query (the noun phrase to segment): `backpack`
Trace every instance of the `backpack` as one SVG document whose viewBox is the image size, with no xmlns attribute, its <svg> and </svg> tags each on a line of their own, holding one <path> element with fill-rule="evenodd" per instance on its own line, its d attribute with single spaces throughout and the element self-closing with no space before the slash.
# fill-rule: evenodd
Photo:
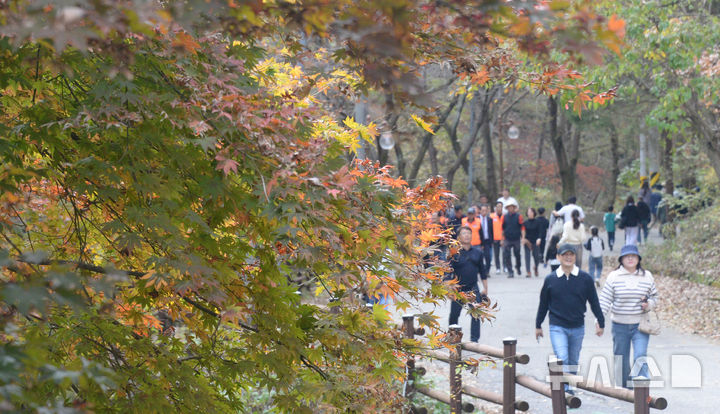
<svg viewBox="0 0 720 414">
<path fill-rule="evenodd" d="M 560 218 L 561 217 L 556 217 L 551 229 L 551 236 L 556 235 L 561 235 L 563 232 L 564 223 L 564 219 Z"/>
</svg>

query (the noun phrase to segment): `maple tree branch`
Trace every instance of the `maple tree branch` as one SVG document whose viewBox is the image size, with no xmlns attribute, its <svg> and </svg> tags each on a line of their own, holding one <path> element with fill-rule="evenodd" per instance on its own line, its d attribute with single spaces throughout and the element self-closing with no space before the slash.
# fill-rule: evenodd
<svg viewBox="0 0 720 414">
<path fill-rule="evenodd" d="M 106 274 L 110 272 L 103 267 L 77 261 L 61 260 L 50 260 L 48 259 L 34 262 L 25 260 L 21 258 L 17 260 L 20 262 L 39 265 L 68 264 L 73 265 L 80 269 L 91 271 L 97 273 Z M 184 301 L 202 312 L 220 319 L 220 314 L 206 306 L 184 295 L 179 295 Z M 325 380 L 329 380 L 329 376 L 320 368 L 307 359 L 304 355 L 300 354 L 300 359 L 303 364 L 317 373 Z M 260 332 L 258 328 L 236 321 L 236 324 L 244 329 L 257 333 Z M 119 271 L 135 277 L 143 277 L 147 272 L 123 270 Z M 276 340 L 277 344 L 284 346 L 281 341 Z"/>
</svg>

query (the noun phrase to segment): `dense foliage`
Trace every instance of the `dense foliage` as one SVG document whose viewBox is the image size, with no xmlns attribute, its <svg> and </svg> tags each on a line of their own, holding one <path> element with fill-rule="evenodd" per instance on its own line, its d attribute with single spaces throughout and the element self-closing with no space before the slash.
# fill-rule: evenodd
<svg viewBox="0 0 720 414">
<path fill-rule="evenodd" d="M 401 406 L 402 355 L 412 349 L 382 306 L 366 307 L 363 296 L 392 295 L 399 310 L 421 301 L 435 302 L 453 294 L 453 282 L 442 281 L 443 264 L 422 263 L 440 231 L 427 225 L 427 212 L 440 209 L 450 197 L 438 177 L 412 189 L 382 166 L 363 160 L 349 161 L 360 140 L 374 140 L 379 127 L 330 114 L 321 103 L 328 94 L 352 95 L 377 87 L 410 104 L 425 105 L 415 71 L 426 59 L 450 60 L 458 72 L 482 81 L 516 72 L 507 60 L 490 60 L 502 45 L 547 58 L 554 49 L 583 60 L 598 55 L 595 39 L 613 45 L 618 35 L 584 2 L 553 1 L 540 3 L 367 1 L 228 1 L 170 2 L 165 8 L 160 2 L 9 2 L 0 11 L 0 135 L 0 224 L 0 279 L 0 410 L 37 412 L 235 412 L 245 410 L 257 389 L 269 392 L 273 410 L 293 412 L 396 410 Z M 297 293 L 303 279 L 317 298 Z M 424 314 L 420 323 L 437 328 L 434 318 Z M 429 339 L 439 344 L 443 334 L 433 329 Z"/>
</svg>

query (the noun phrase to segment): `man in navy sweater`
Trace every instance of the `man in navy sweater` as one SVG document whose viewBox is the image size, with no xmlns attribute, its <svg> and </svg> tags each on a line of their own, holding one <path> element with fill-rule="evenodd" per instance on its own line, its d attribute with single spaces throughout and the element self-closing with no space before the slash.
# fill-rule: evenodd
<svg viewBox="0 0 720 414">
<path fill-rule="evenodd" d="M 593 280 L 589 274 L 579 269 L 575 264 L 575 248 L 569 244 L 563 244 L 558 247 L 557 256 L 561 263 L 561 267 L 546 277 L 540 295 L 540 301 L 536 319 L 536 340 L 543 336 L 542 324 L 548 311 L 550 314 L 549 329 L 551 341 L 556 357 L 562 361 L 565 372 L 576 374 L 584 335 L 584 318 L 586 310 L 586 303 L 589 302 L 591 309 L 597 320 L 596 335 L 602 336 L 604 328 L 604 319 Z"/>
<path fill-rule="evenodd" d="M 458 229 L 458 240 L 461 245 L 460 250 L 454 255 L 449 258 L 449 262 L 453 269 L 453 276 L 457 278 L 459 283 L 459 290 L 463 293 L 473 293 L 475 297 L 475 302 L 479 304 L 487 295 L 488 284 L 485 269 L 483 255 L 479 248 L 471 245 L 472 231 L 469 227 L 463 226 Z M 452 300 L 449 318 L 449 325 L 458 324 L 458 320 L 463 304 L 456 300 Z M 478 342 L 480 335 L 480 320 L 472 317 L 471 324 L 470 340 L 474 342 Z M 478 274 L 480 274 L 483 286 L 482 292 L 479 291 L 478 284 Z"/>
</svg>

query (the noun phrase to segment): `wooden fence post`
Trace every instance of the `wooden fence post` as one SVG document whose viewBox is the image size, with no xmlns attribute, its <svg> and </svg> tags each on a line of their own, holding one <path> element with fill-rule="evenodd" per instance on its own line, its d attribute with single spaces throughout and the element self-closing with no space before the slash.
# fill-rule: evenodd
<svg viewBox="0 0 720 414">
<path fill-rule="evenodd" d="M 503 414 L 514 414 L 515 410 L 516 388 L 515 389 L 516 378 L 516 363 L 515 359 L 517 339 L 509 337 L 504 339 L 503 340 L 504 347 L 503 350 Z"/>
<path fill-rule="evenodd" d="M 551 391 L 552 399 L 553 414 L 567 414 L 567 411 L 565 395 L 565 386 L 566 382 L 563 378 L 563 373 L 562 360 L 552 357 L 548 363 L 550 374 Z"/>
<path fill-rule="evenodd" d="M 650 411 L 650 407 L 649 403 L 650 399 L 649 388 L 649 379 L 645 377 L 637 377 L 633 380 L 634 398 L 634 414 L 649 414 Z"/>
<path fill-rule="evenodd" d="M 462 337 L 462 328 L 458 325 L 451 325 L 449 328 L 448 337 L 449 343 L 453 345 L 450 351 L 449 371 L 450 391 L 450 412 L 453 414 L 460 414 L 463 408 L 462 403 L 462 347 L 461 343 Z"/>
</svg>

